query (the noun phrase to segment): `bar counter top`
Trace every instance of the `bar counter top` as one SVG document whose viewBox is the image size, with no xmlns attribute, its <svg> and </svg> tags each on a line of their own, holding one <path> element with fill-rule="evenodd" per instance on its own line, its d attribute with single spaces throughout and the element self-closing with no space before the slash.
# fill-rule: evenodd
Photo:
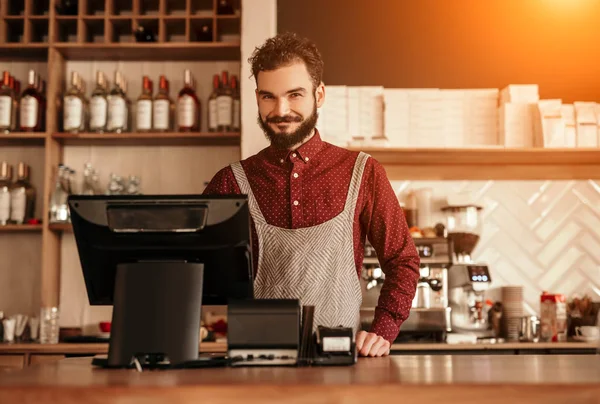
<svg viewBox="0 0 600 404">
<path fill-rule="evenodd" d="M 476 344 L 466 343 L 455 344 L 439 343 L 396 343 L 391 346 L 391 352 L 412 351 L 457 351 L 486 350 L 591 350 L 598 348 L 598 343 L 592 342 L 506 342 L 502 343 L 480 343 Z M 37 354 L 108 354 L 108 343 L 68 343 L 50 344 L 28 343 L 0 343 L 0 354 L 32 353 Z M 225 352 L 227 348 L 227 342 L 200 342 L 199 351 L 210 353 Z"/>
<path fill-rule="evenodd" d="M 298 368 L 270 367 L 219 368 L 145 371 L 100 369 L 91 366 L 91 358 L 70 358 L 0 375 L 0 403 L 133 403 L 175 402 L 180 403 L 301 403 L 363 403 L 367 402 L 466 403 L 574 403 L 583 404 L 600 402 L 600 355 L 423 355 L 419 356 L 392 356 L 377 358 L 360 358 L 355 366 Z"/>
</svg>

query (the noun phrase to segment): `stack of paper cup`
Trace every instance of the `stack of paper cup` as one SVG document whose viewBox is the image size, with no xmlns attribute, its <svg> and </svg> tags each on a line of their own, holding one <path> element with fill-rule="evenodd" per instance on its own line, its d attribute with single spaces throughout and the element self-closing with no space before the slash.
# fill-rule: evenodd
<svg viewBox="0 0 600 404">
<path fill-rule="evenodd" d="M 523 315 L 523 286 L 503 286 L 501 290 L 503 309 L 503 333 L 506 337 L 508 341 L 518 341 L 519 335 L 520 320 Z"/>
</svg>

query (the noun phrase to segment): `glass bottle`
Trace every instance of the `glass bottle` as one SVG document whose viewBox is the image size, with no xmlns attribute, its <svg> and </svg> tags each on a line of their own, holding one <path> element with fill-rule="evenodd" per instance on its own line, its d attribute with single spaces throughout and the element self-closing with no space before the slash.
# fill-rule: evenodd
<svg viewBox="0 0 600 404">
<path fill-rule="evenodd" d="M 152 128 L 152 93 L 151 82 L 148 76 L 143 76 L 142 81 L 142 92 L 137 100 L 136 107 L 136 132 L 149 132 Z"/>
<path fill-rule="evenodd" d="M 90 131 L 97 133 L 102 133 L 106 131 L 107 121 L 107 90 L 108 84 L 105 76 L 103 72 L 98 71 L 96 74 L 96 86 L 91 96 L 89 113 L 90 117 L 89 124 Z"/>
<path fill-rule="evenodd" d="M 11 223 L 18 224 L 23 224 L 34 217 L 35 202 L 36 196 L 36 191 L 30 182 L 30 170 L 29 166 L 22 162 L 19 162 L 17 170 L 17 179 L 11 188 L 11 213 L 10 217 Z"/>
<path fill-rule="evenodd" d="M 3 71 L 2 82 L 0 89 L 0 131 L 7 133 L 13 130 L 13 122 L 15 94 L 10 84 L 11 78 L 9 71 Z"/>
<path fill-rule="evenodd" d="M 159 90 L 153 101 L 153 126 L 155 131 L 164 132 L 172 130 L 173 119 L 174 115 L 174 104 L 169 95 L 169 83 L 165 76 L 161 75 L 159 78 Z"/>
<path fill-rule="evenodd" d="M 42 118 L 41 120 L 42 113 L 41 96 L 37 89 L 38 77 L 34 70 L 30 70 L 28 76 L 28 87 L 23 92 L 20 101 L 20 124 L 19 126 L 21 131 L 42 131 Z"/>
<path fill-rule="evenodd" d="M 198 131 L 200 126 L 199 118 L 200 104 L 194 88 L 193 78 L 190 70 L 186 69 L 184 73 L 184 86 L 179 93 L 177 106 L 178 126 L 178 130 L 181 132 Z"/>
<path fill-rule="evenodd" d="M 217 100 L 220 90 L 220 79 L 218 74 L 213 75 L 213 90 L 208 100 L 208 132 L 218 132 Z"/>
<path fill-rule="evenodd" d="M 231 87 L 233 95 L 232 118 L 232 128 L 231 126 L 232 131 L 239 132 L 241 129 L 241 107 L 240 94 L 237 76 L 232 75 L 231 80 Z"/>
<path fill-rule="evenodd" d="M 19 126 L 19 113 L 20 97 L 20 93 L 21 85 L 19 80 L 13 79 L 14 84 L 13 89 L 14 94 L 13 105 L 13 111 L 12 131 L 16 131 Z M 12 75 L 11 78 L 12 80 Z"/>
<path fill-rule="evenodd" d="M 234 10 L 230 0 L 218 0 L 217 5 L 217 14 L 220 15 L 229 15 L 234 14 Z"/>
<path fill-rule="evenodd" d="M 82 132 L 85 130 L 84 123 L 85 125 L 84 101 L 82 95 L 81 78 L 77 72 L 73 71 L 71 74 L 71 85 L 64 97 L 63 108 L 63 128 L 65 132 L 74 133 Z"/>
<path fill-rule="evenodd" d="M 0 225 L 8 225 L 10 218 L 11 189 L 12 175 L 12 167 L 4 160 L 0 165 Z"/>
<path fill-rule="evenodd" d="M 232 112 L 233 106 L 233 94 L 229 85 L 228 74 L 227 70 L 222 72 L 221 89 L 217 98 L 217 111 L 218 131 L 226 132 L 231 131 L 233 114 Z"/>
<path fill-rule="evenodd" d="M 108 108 L 108 114 L 107 130 L 110 132 L 121 133 L 126 131 L 127 125 L 127 105 L 123 79 L 121 73 L 117 71 L 115 74 L 115 79 L 113 88 L 107 96 Z"/>
<path fill-rule="evenodd" d="M 65 180 L 66 168 L 63 164 L 58 166 L 54 189 L 51 195 L 50 202 L 50 206 L 49 219 L 50 223 L 64 223 L 69 221 L 69 212 L 67 204 L 68 193 L 67 193 Z"/>
</svg>

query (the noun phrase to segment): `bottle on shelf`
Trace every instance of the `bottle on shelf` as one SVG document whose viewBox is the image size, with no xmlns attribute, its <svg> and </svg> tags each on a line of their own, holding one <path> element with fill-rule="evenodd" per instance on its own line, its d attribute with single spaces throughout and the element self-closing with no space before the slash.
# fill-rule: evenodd
<svg viewBox="0 0 600 404">
<path fill-rule="evenodd" d="M 99 179 L 98 172 L 92 167 L 91 163 L 87 162 L 84 166 L 83 180 L 81 194 L 84 195 L 97 195 L 102 194 L 99 183 Z"/>
<path fill-rule="evenodd" d="M 229 15 L 234 14 L 234 10 L 232 5 L 231 0 L 218 0 L 217 5 L 217 14 L 220 15 Z"/>
<path fill-rule="evenodd" d="M 85 131 L 85 105 L 82 88 L 82 81 L 80 75 L 74 71 L 71 74 L 71 85 L 64 97 L 63 108 L 63 131 L 71 133 L 79 133 Z"/>
<path fill-rule="evenodd" d="M 210 23 L 203 23 L 196 32 L 197 41 L 202 42 L 212 42 L 213 40 L 212 22 L 208 22 Z"/>
<path fill-rule="evenodd" d="M 28 76 L 28 86 L 22 93 L 20 101 L 20 115 L 19 124 L 20 130 L 30 132 L 43 130 L 42 122 L 42 116 L 44 112 L 42 109 L 43 106 L 41 102 L 42 100 L 41 95 L 37 89 L 37 83 L 39 82 L 39 78 L 34 70 L 30 70 Z"/>
<path fill-rule="evenodd" d="M 142 92 L 137 100 L 136 107 L 136 132 L 149 132 L 152 128 L 152 88 L 151 81 L 148 76 L 143 76 L 142 81 Z"/>
<path fill-rule="evenodd" d="M 56 5 L 55 8 L 58 14 L 63 15 L 67 15 L 74 16 L 78 15 L 78 0 L 59 0 Z"/>
<path fill-rule="evenodd" d="M 178 129 L 181 132 L 198 131 L 200 127 L 199 117 L 200 103 L 195 91 L 194 81 L 190 70 L 186 69 L 184 73 L 184 86 L 179 93 L 177 105 Z"/>
<path fill-rule="evenodd" d="M 208 132 L 217 132 L 218 130 L 217 99 L 221 89 L 220 82 L 220 78 L 218 74 L 213 75 L 213 90 L 208 100 L 207 115 Z"/>
<path fill-rule="evenodd" d="M 90 105 L 90 110 L 89 114 L 90 116 L 89 125 L 90 131 L 97 133 L 104 133 L 107 129 L 107 112 L 108 108 L 107 97 L 108 83 L 103 72 L 97 71 L 96 76 L 96 86 L 91 96 Z"/>
<path fill-rule="evenodd" d="M 222 71 L 221 89 L 217 97 L 217 113 L 218 131 L 226 132 L 231 131 L 233 114 L 233 94 L 229 84 L 228 75 L 228 71 Z"/>
<path fill-rule="evenodd" d="M 5 161 L 0 164 L 0 225 L 8 225 L 10 218 L 11 189 L 12 175 L 12 166 Z"/>
<path fill-rule="evenodd" d="M 35 202 L 36 196 L 36 190 L 31 184 L 29 179 L 30 175 L 30 167 L 21 161 L 17 167 L 17 179 L 11 187 L 11 208 L 10 221 L 14 224 L 23 224 L 34 217 Z"/>
<path fill-rule="evenodd" d="M 68 179 L 68 170 L 64 165 L 60 164 L 58 167 L 54 189 L 50 198 L 50 202 L 49 223 L 64 223 L 69 222 L 70 218 L 69 211 L 67 203 L 68 193 L 67 189 L 68 187 L 67 183 Z"/>
<path fill-rule="evenodd" d="M 19 102 L 20 86 L 20 82 L 12 76 L 10 78 L 11 87 L 13 90 L 13 98 L 12 115 L 11 130 L 16 131 L 18 127 L 18 118 Z"/>
<path fill-rule="evenodd" d="M 108 106 L 107 119 L 107 130 L 110 132 L 121 133 L 127 131 L 128 117 L 128 108 L 127 104 L 125 82 L 120 72 L 116 71 L 115 76 L 114 85 L 107 97 Z"/>
<path fill-rule="evenodd" d="M 14 109 L 15 94 L 11 85 L 11 77 L 9 71 L 3 71 L 2 82 L 0 89 L 0 132 L 8 133 L 14 129 L 13 124 L 14 126 L 13 117 L 15 112 Z"/>
<path fill-rule="evenodd" d="M 140 25 L 139 25 L 134 32 L 134 36 L 136 40 L 136 42 L 141 42 L 145 43 L 152 42 L 156 42 L 156 33 L 154 29 L 148 26 Z"/>
<path fill-rule="evenodd" d="M 231 87 L 233 94 L 233 103 L 232 110 L 233 108 L 232 117 L 232 131 L 239 132 L 241 129 L 241 106 L 239 86 L 237 76 L 233 75 L 231 77 Z"/>
<path fill-rule="evenodd" d="M 169 83 L 165 76 L 161 75 L 159 78 L 159 90 L 153 101 L 153 126 L 155 131 L 164 132 L 171 131 L 172 129 L 174 113 L 174 104 L 169 95 Z"/>
<path fill-rule="evenodd" d="M 40 95 L 40 115 L 42 131 L 45 131 L 46 127 L 46 110 L 47 106 L 46 91 L 46 81 L 42 79 L 38 73 L 37 77 L 38 83 L 38 91 Z"/>
</svg>

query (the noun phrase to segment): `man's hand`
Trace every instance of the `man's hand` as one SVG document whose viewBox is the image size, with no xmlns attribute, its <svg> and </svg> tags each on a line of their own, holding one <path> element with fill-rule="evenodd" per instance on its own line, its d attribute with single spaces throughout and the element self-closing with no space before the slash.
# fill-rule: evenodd
<svg viewBox="0 0 600 404">
<path fill-rule="evenodd" d="M 359 331 L 356 336 L 356 346 L 358 353 L 362 356 L 376 357 L 385 356 L 389 354 L 390 348 L 390 342 L 379 336 L 373 333 L 369 333 L 365 331 Z"/>
</svg>

